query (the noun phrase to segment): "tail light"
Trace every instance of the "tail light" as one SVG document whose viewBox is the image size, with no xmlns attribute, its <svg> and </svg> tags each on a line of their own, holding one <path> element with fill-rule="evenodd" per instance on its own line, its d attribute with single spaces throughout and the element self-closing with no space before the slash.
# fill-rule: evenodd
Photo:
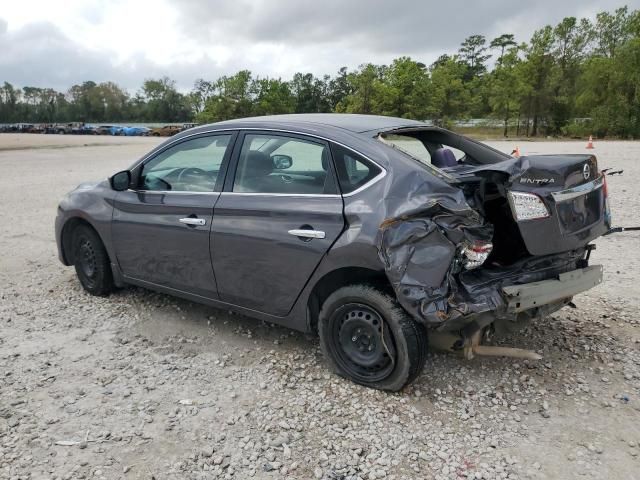
<svg viewBox="0 0 640 480">
<path fill-rule="evenodd" d="M 549 211 L 540 197 L 536 194 L 510 191 L 508 194 L 509 200 L 515 219 L 519 221 L 543 218 L 549 217 L 550 215 Z"/>
<path fill-rule="evenodd" d="M 463 264 L 466 269 L 472 269 L 481 266 L 487 259 L 492 250 L 493 246 L 491 242 L 475 242 L 473 243 L 464 243 L 462 247 L 462 253 L 464 257 Z"/>
</svg>

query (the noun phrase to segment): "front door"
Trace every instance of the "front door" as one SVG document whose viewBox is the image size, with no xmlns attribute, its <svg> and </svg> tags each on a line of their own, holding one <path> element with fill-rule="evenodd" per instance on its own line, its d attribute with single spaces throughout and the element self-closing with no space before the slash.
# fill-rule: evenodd
<svg viewBox="0 0 640 480">
<path fill-rule="evenodd" d="M 221 300 L 277 316 L 284 316 L 290 311 L 300 293 L 322 258 L 342 231 L 344 226 L 342 197 L 338 193 L 328 144 L 313 138 L 301 136 L 261 132 L 244 134 L 236 154 L 230 170 L 224 189 L 215 207 L 212 230 L 212 257 Z"/>
<path fill-rule="evenodd" d="M 138 187 L 117 194 L 114 205 L 112 224 L 112 233 L 118 264 L 125 277 L 155 284 L 208 298 L 217 298 L 217 289 L 210 256 L 210 232 L 213 210 L 222 185 L 221 171 L 227 159 L 234 135 L 228 133 L 216 135 L 210 134 L 187 139 L 172 145 L 146 161 L 133 173 Z"/>
</svg>

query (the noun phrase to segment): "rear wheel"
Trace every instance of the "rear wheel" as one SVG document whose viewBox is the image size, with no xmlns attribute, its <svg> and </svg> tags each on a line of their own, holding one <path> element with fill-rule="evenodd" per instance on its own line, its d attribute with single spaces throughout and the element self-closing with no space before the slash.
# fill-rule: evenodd
<svg viewBox="0 0 640 480">
<path fill-rule="evenodd" d="M 103 296 L 109 294 L 113 289 L 113 279 L 109 259 L 107 253 L 101 240 L 93 229 L 85 225 L 80 225 L 74 231 L 73 239 L 74 265 L 76 272 L 81 284 L 86 291 L 92 295 Z"/>
<path fill-rule="evenodd" d="M 362 285 L 354 285 L 341 288 L 331 294 L 323 304 L 319 317 L 318 329 L 322 351 L 335 372 L 357 383 L 373 388 L 396 391 L 415 379 L 423 369 L 426 358 L 427 341 L 426 330 L 406 313 L 393 297 L 373 287 Z"/>
</svg>

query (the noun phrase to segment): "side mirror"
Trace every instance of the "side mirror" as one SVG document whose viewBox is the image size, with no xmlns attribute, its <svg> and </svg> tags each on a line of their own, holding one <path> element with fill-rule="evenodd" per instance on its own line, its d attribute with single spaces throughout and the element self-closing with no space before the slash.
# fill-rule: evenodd
<svg viewBox="0 0 640 480">
<path fill-rule="evenodd" d="M 116 173 L 108 179 L 112 189 L 116 191 L 123 191 L 128 189 L 130 185 L 131 181 L 131 172 L 127 170 Z"/>
<path fill-rule="evenodd" d="M 285 155 L 276 154 L 276 155 L 271 156 L 273 163 L 274 169 L 278 170 L 282 170 L 290 168 L 293 164 L 293 160 L 291 156 Z"/>
</svg>

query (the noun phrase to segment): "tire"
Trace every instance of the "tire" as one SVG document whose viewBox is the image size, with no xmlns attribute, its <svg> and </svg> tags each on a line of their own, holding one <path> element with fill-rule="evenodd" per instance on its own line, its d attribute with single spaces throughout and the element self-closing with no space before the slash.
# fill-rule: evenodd
<svg viewBox="0 0 640 480">
<path fill-rule="evenodd" d="M 84 290 L 93 295 L 100 296 L 105 296 L 112 292 L 114 286 L 111 268 L 109 258 L 102 242 L 95 231 L 92 228 L 85 225 L 81 225 L 75 228 L 73 235 L 73 250 L 74 266 L 79 280 Z"/>
<path fill-rule="evenodd" d="M 373 287 L 364 285 L 353 285 L 340 288 L 331 294 L 324 303 L 319 314 L 318 327 L 321 350 L 334 372 L 359 384 L 380 390 L 397 391 L 417 378 L 425 365 L 427 350 L 427 338 L 426 329 L 407 314 L 394 297 Z"/>
</svg>

